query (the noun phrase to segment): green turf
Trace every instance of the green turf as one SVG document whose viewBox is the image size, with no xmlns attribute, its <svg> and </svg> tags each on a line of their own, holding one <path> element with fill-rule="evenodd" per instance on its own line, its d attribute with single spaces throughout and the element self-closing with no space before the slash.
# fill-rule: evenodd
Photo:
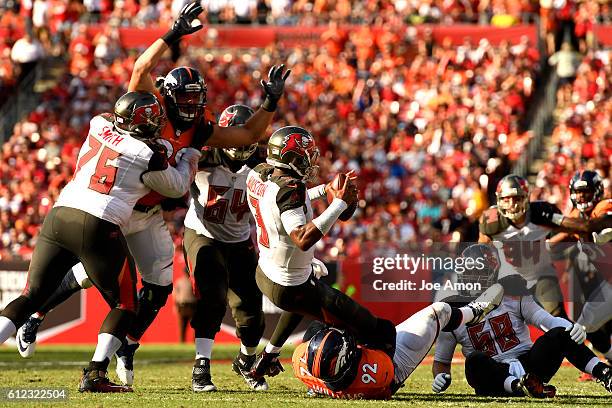
<svg viewBox="0 0 612 408">
<path fill-rule="evenodd" d="M 431 393 L 431 365 L 425 365 L 418 368 L 391 401 L 343 401 L 324 398 L 310 398 L 305 396 L 305 389 L 291 374 L 289 365 L 285 364 L 286 372 L 269 380 L 271 390 L 264 393 L 250 392 L 240 377 L 234 375 L 228 362 L 237 352 L 236 347 L 215 347 L 213 358 L 222 360 L 212 364 L 213 380 L 219 389 L 217 393 L 195 394 L 190 390 L 191 368 L 193 353 L 193 346 L 165 346 L 143 345 L 137 354 L 136 367 L 136 385 L 134 394 L 79 394 L 76 389 L 80 374 L 80 366 L 88 361 L 94 347 L 70 346 L 40 346 L 34 358 L 29 360 L 21 359 L 13 347 L 0 347 L 0 388 L 12 387 L 25 388 L 54 387 L 68 387 L 70 394 L 68 403 L 17 403 L 0 401 L 0 406 L 7 407 L 24 406 L 135 407 L 255 407 L 343 406 L 360 407 L 400 406 L 423 407 L 501 407 L 507 405 L 513 407 L 538 407 L 573 406 L 612 407 L 612 396 L 597 383 L 577 383 L 578 371 L 571 367 L 563 367 L 552 382 L 558 387 L 558 396 L 553 400 L 534 400 L 523 398 L 475 398 L 466 382 L 460 365 L 453 367 L 453 383 L 449 391 L 442 396 Z M 113 363 L 111 369 L 111 378 L 115 377 Z"/>
</svg>

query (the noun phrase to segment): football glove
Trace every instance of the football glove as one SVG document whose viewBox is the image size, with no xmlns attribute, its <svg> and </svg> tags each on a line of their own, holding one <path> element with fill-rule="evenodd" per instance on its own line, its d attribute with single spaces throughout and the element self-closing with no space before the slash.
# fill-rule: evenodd
<svg viewBox="0 0 612 408">
<path fill-rule="evenodd" d="M 195 25 L 194 27 L 193 22 L 197 19 L 198 15 L 202 13 L 203 9 L 199 1 L 195 1 L 184 6 L 180 12 L 172 27 L 162 38 L 168 45 L 170 45 L 177 41 L 183 36 L 195 33 L 203 28 L 203 24 Z"/>
<path fill-rule="evenodd" d="M 440 373 L 436 375 L 432 384 L 432 390 L 436 393 L 440 393 L 445 391 L 450 385 L 452 381 L 451 375 L 447 373 Z"/>
<path fill-rule="evenodd" d="M 268 75 L 268 81 L 260 80 L 265 94 L 265 99 L 262 108 L 269 112 L 273 112 L 276 110 L 278 102 L 282 96 L 284 91 L 285 82 L 291 72 L 290 68 L 283 73 L 285 67 L 282 63 L 280 66 L 272 66 Z"/>
<path fill-rule="evenodd" d="M 328 271 L 324 263 L 321 261 L 313 257 L 312 266 L 314 276 L 318 279 L 320 279 L 323 277 L 328 275 Z"/>
<path fill-rule="evenodd" d="M 572 323 L 574 324 L 570 327 L 566 328 L 566 331 L 569 331 L 570 337 L 574 342 L 578 344 L 582 344 L 586 340 L 587 334 L 585 328 L 581 325 L 577 323 Z"/>
</svg>

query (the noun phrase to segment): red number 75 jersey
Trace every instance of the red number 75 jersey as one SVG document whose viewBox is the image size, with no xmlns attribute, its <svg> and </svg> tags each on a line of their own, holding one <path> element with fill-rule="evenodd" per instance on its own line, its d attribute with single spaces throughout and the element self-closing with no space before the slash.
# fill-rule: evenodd
<svg viewBox="0 0 612 408">
<path fill-rule="evenodd" d="M 356 377 L 353 381 L 346 389 L 339 391 L 333 391 L 328 388 L 322 380 L 311 375 L 307 367 L 306 360 L 309 341 L 298 346 L 294 352 L 292 360 L 294 375 L 310 389 L 318 394 L 325 395 L 335 398 L 350 399 L 388 399 L 392 396 L 391 386 L 394 376 L 394 367 L 391 358 L 384 352 L 377 350 L 373 350 L 360 346 L 362 351 L 357 373 Z"/>
</svg>

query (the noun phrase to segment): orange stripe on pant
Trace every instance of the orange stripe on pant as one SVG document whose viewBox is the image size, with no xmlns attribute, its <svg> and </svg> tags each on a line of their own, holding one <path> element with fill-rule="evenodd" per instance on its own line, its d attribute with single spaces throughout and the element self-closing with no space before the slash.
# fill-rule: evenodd
<svg viewBox="0 0 612 408">
<path fill-rule="evenodd" d="M 127 256 L 118 279 L 119 285 L 119 300 L 120 302 L 118 308 L 135 312 L 136 310 L 136 306 L 135 291 L 134 282 L 130 268 L 129 262 Z"/>
</svg>

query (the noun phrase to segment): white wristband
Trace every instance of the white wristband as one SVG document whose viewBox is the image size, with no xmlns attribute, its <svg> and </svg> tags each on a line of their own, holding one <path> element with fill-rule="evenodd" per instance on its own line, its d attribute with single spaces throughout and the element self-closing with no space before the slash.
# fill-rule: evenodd
<svg viewBox="0 0 612 408">
<path fill-rule="evenodd" d="M 555 213 L 552 217 L 552 223 L 553 223 L 560 226 L 562 224 L 564 217 L 562 214 Z"/>
<path fill-rule="evenodd" d="M 343 211 L 349 207 L 346 202 L 338 198 L 334 198 L 334 199 L 327 209 L 318 217 L 312 220 L 312 223 L 320 230 L 323 235 L 327 234 L 330 230 L 335 222 Z"/>
<path fill-rule="evenodd" d="M 311 201 L 314 200 L 324 197 L 326 193 L 325 188 L 325 184 L 322 184 L 308 189 L 308 195 Z"/>
</svg>

